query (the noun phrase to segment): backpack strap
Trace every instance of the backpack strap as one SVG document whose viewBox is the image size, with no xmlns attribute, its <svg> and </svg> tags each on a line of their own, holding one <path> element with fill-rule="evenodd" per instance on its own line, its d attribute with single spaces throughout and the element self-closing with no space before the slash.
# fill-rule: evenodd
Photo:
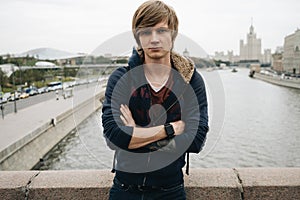
<svg viewBox="0 0 300 200">
<path fill-rule="evenodd" d="M 115 173 L 116 169 L 115 171 L 115 162 L 116 156 L 116 152 L 114 152 L 113 163 L 112 170 L 111 168 L 111 173 Z"/>
<path fill-rule="evenodd" d="M 186 155 L 187 155 L 187 159 L 186 170 L 186 174 L 189 175 L 189 152 L 187 152 Z"/>
</svg>

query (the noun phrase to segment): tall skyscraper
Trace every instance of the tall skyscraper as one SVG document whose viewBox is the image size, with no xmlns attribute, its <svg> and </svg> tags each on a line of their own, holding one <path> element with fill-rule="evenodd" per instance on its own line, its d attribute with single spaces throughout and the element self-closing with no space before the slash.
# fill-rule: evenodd
<svg viewBox="0 0 300 200">
<path fill-rule="evenodd" d="M 252 24 L 251 24 L 249 32 L 247 35 L 247 43 L 245 43 L 245 45 L 243 40 L 240 40 L 240 61 L 250 61 L 248 62 L 255 61 L 260 61 L 262 56 L 261 53 L 261 39 L 257 38 L 256 37 L 256 33 L 254 32 L 254 28 Z"/>
</svg>

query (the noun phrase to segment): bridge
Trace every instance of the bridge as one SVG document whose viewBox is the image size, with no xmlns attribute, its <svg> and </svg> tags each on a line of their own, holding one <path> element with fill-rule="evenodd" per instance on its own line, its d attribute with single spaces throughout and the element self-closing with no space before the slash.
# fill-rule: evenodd
<svg viewBox="0 0 300 200">
<path fill-rule="evenodd" d="M 90 64 L 74 65 L 56 66 L 57 65 L 51 66 L 23 66 L 17 67 L 21 70 L 36 69 L 55 69 L 72 68 L 115 68 L 120 67 L 128 64 L 124 63 L 123 64 L 117 63 L 111 63 L 109 64 Z"/>
</svg>

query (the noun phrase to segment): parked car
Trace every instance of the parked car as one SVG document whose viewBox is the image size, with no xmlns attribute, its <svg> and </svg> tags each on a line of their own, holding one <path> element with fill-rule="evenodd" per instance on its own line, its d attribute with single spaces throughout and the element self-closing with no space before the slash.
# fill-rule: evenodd
<svg viewBox="0 0 300 200">
<path fill-rule="evenodd" d="M 29 95 L 32 96 L 38 94 L 38 89 L 37 88 L 33 88 L 29 91 Z"/>
<path fill-rule="evenodd" d="M 29 97 L 29 94 L 25 92 L 24 92 L 20 95 L 20 99 L 24 99 Z"/>
<path fill-rule="evenodd" d="M 11 97 L 11 96 L 10 92 L 7 92 L 3 94 L 2 97 L 2 102 L 4 103 L 8 102 Z M 1 100 L 1 96 L 0 98 Z"/>
<path fill-rule="evenodd" d="M 48 88 L 49 87 L 42 87 L 38 89 L 37 90 L 39 94 L 45 93 L 49 91 Z"/>
<path fill-rule="evenodd" d="M 7 102 L 7 98 L 6 98 L 2 96 L 1 98 L 0 96 L 0 104 L 8 103 Z"/>
<path fill-rule="evenodd" d="M 20 97 L 21 93 L 16 91 L 17 92 L 11 92 L 11 96 L 9 100 L 10 101 L 18 100 Z"/>
<path fill-rule="evenodd" d="M 23 91 L 28 94 L 30 95 L 28 96 L 32 96 L 38 94 L 38 89 L 35 87 L 30 86 L 32 87 L 28 88 L 25 88 Z"/>
</svg>

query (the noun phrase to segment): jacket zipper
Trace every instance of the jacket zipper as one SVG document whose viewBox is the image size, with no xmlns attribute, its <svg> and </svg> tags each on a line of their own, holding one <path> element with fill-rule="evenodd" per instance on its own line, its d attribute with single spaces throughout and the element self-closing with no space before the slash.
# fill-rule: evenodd
<svg viewBox="0 0 300 200">
<path fill-rule="evenodd" d="M 147 84 L 147 88 L 149 93 L 150 101 L 150 109 L 152 106 L 152 99 L 151 92 L 149 86 L 149 84 Z M 151 158 L 150 156 L 151 152 L 148 153 L 147 168 L 149 167 L 149 165 Z M 147 177 L 145 172 L 145 175 L 143 179 L 143 184 L 141 185 L 145 186 L 146 184 Z M 152 124 L 154 127 L 155 124 L 156 123 Z"/>
</svg>

